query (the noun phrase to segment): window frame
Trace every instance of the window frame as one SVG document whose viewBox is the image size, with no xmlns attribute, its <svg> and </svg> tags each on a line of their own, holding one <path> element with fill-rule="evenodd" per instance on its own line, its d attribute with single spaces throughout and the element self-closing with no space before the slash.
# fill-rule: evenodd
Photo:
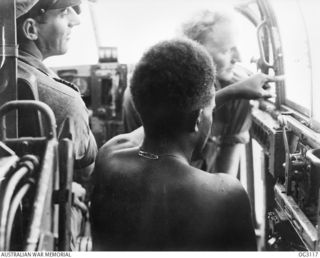
<svg viewBox="0 0 320 258">
<path fill-rule="evenodd" d="M 257 0 L 257 5 L 258 3 L 260 9 L 262 22 L 266 22 L 267 34 L 266 31 L 264 35 L 267 43 L 270 39 L 271 44 L 267 48 L 263 48 L 265 56 L 273 55 L 274 65 L 273 63 L 274 68 L 264 69 L 260 69 L 265 73 L 269 74 L 269 69 L 273 69 L 275 75 L 280 74 L 278 75 L 284 74 L 284 70 L 283 49 L 282 51 L 283 46 L 281 40 L 278 24 L 273 8 L 269 2 L 261 0 Z M 275 103 L 268 102 L 274 105 L 274 109 L 284 113 L 289 113 L 296 119 L 304 125 L 312 129 L 317 132 L 320 132 L 320 121 L 316 121 L 313 116 L 313 111 L 315 107 L 313 100 L 311 103 L 311 109 L 306 108 L 291 100 L 286 98 L 286 87 L 285 82 L 276 82 L 276 98 Z M 311 76 L 311 92 L 313 92 L 315 85 L 312 83 L 313 79 Z"/>
</svg>

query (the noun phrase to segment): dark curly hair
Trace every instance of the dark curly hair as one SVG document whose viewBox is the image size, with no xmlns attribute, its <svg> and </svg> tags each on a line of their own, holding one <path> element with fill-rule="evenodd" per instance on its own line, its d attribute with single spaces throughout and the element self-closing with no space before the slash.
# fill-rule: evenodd
<svg viewBox="0 0 320 258">
<path fill-rule="evenodd" d="M 175 39 L 173 40 L 163 41 L 153 46 L 145 53 L 136 67 L 131 80 L 131 91 L 136 108 L 140 115 L 145 128 L 159 131 L 172 133 L 172 130 L 177 129 L 188 115 L 208 105 L 214 96 L 214 85 L 215 74 L 212 60 L 207 52 L 202 46 L 195 42 L 188 39 Z"/>
</svg>

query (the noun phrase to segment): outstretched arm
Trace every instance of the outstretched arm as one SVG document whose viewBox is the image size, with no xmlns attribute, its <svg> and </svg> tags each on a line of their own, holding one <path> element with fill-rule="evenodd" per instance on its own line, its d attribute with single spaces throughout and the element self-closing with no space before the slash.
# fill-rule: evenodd
<svg viewBox="0 0 320 258">
<path fill-rule="evenodd" d="M 259 73 L 252 76 L 247 79 L 240 81 L 222 89 L 216 92 L 216 107 L 218 108 L 222 105 L 231 100 L 243 98 L 244 99 L 250 99 L 269 98 L 273 96 L 270 92 L 270 85 L 267 83 L 270 82 L 283 81 L 283 76 L 271 76 L 261 73 Z"/>
</svg>

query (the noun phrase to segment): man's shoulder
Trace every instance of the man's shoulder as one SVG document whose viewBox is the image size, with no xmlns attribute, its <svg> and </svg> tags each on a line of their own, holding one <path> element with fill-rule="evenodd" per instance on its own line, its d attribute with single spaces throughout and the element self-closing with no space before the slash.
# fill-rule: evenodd
<svg viewBox="0 0 320 258">
<path fill-rule="evenodd" d="M 216 185 L 218 185 L 218 188 L 221 193 L 222 200 L 224 203 L 228 214 L 239 213 L 246 213 L 251 210 L 250 209 L 249 197 L 245 189 L 241 183 L 238 179 L 232 176 L 222 173 L 224 174 L 218 174 L 220 180 L 216 180 Z"/>
<path fill-rule="evenodd" d="M 213 194 L 220 193 L 223 198 L 232 198 L 235 196 L 239 196 L 239 194 L 245 193 L 245 191 L 242 185 L 238 179 L 234 178 L 234 177 L 224 173 L 209 173 L 205 172 L 201 174 L 199 169 L 194 168 L 196 174 L 199 180 L 199 181 L 204 182 L 203 187 L 205 187 L 212 190 Z"/>
<path fill-rule="evenodd" d="M 39 70 L 35 67 L 30 64 L 18 59 L 18 63 L 17 61 L 18 66 L 18 70 L 17 77 L 23 79 L 27 79 L 32 77 L 36 77 L 37 81 L 38 81 L 44 78 L 49 78 L 48 75 L 43 72 Z"/>
<path fill-rule="evenodd" d="M 100 150 L 101 153 L 106 154 L 119 150 L 122 150 L 134 147 L 139 147 L 142 143 L 143 138 L 144 136 L 144 132 L 143 127 L 141 127 L 130 133 L 122 134 L 116 136 L 112 138 L 103 145 Z"/>
<path fill-rule="evenodd" d="M 225 189 L 226 197 L 230 199 L 242 199 L 242 198 L 247 196 L 246 192 L 243 186 L 240 181 L 236 178 L 230 175 L 223 173 L 219 173 L 217 174 L 220 178 L 219 177 L 220 182 L 220 186 L 224 188 Z"/>
<path fill-rule="evenodd" d="M 128 151 L 132 150 L 134 148 L 138 148 L 142 143 L 142 142 L 144 135 L 144 131 L 142 127 L 141 127 L 130 133 L 118 135 L 112 138 L 108 141 L 100 148 L 97 159 L 97 164 L 101 166 L 102 165 L 101 169 L 104 169 L 109 164 L 111 164 L 109 160 L 114 161 L 111 163 L 113 163 L 119 160 L 117 154 L 121 153 L 125 153 Z"/>
<path fill-rule="evenodd" d="M 36 88 L 44 94 L 44 98 L 46 95 L 46 91 L 49 94 L 55 93 L 66 96 L 66 98 L 77 98 L 79 94 L 78 92 L 66 84 L 62 83 L 62 80 L 59 81 L 54 79 L 54 78 L 33 66 L 25 62 L 18 60 L 18 73 L 17 75 L 18 79 L 22 79 L 34 85 L 36 82 Z"/>
<path fill-rule="evenodd" d="M 19 82 L 22 81 L 28 85 L 33 89 L 34 91 L 37 85 L 38 78 L 39 76 L 36 69 L 25 63 L 20 60 L 18 60 L 18 67 L 17 74 L 18 84 L 19 86 Z"/>
</svg>

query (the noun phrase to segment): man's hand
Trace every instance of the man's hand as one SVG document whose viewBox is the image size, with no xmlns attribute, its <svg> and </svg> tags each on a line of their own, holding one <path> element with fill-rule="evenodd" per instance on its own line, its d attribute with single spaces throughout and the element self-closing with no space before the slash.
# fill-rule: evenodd
<svg viewBox="0 0 320 258">
<path fill-rule="evenodd" d="M 233 85 L 233 86 L 237 87 L 238 96 L 245 99 L 252 99 L 267 98 L 274 97 L 270 91 L 270 86 L 267 82 L 273 82 L 282 81 L 284 80 L 284 76 L 272 76 L 261 73 L 258 73 L 238 83 Z"/>
<path fill-rule="evenodd" d="M 223 105 L 228 101 L 235 99 L 252 99 L 267 98 L 274 97 L 270 91 L 270 86 L 268 82 L 284 81 L 284 76 L 270 76 L 262 73 L 258 73 L 248 78 L 228 86 L 221 89 L 216 92 L 216 98 L 215 96 L 216 104 L 216 110 Z"/>
<path fill-rule="evenodd" d="M 72 186 L 73 200 L 73 206 L 80 208 L 83 212 L 87 212 L 89 210 L 84 202 L 86 194 L 86 190 L 79 184 L 75 182 L 72 182 Z"/>
</svg>

